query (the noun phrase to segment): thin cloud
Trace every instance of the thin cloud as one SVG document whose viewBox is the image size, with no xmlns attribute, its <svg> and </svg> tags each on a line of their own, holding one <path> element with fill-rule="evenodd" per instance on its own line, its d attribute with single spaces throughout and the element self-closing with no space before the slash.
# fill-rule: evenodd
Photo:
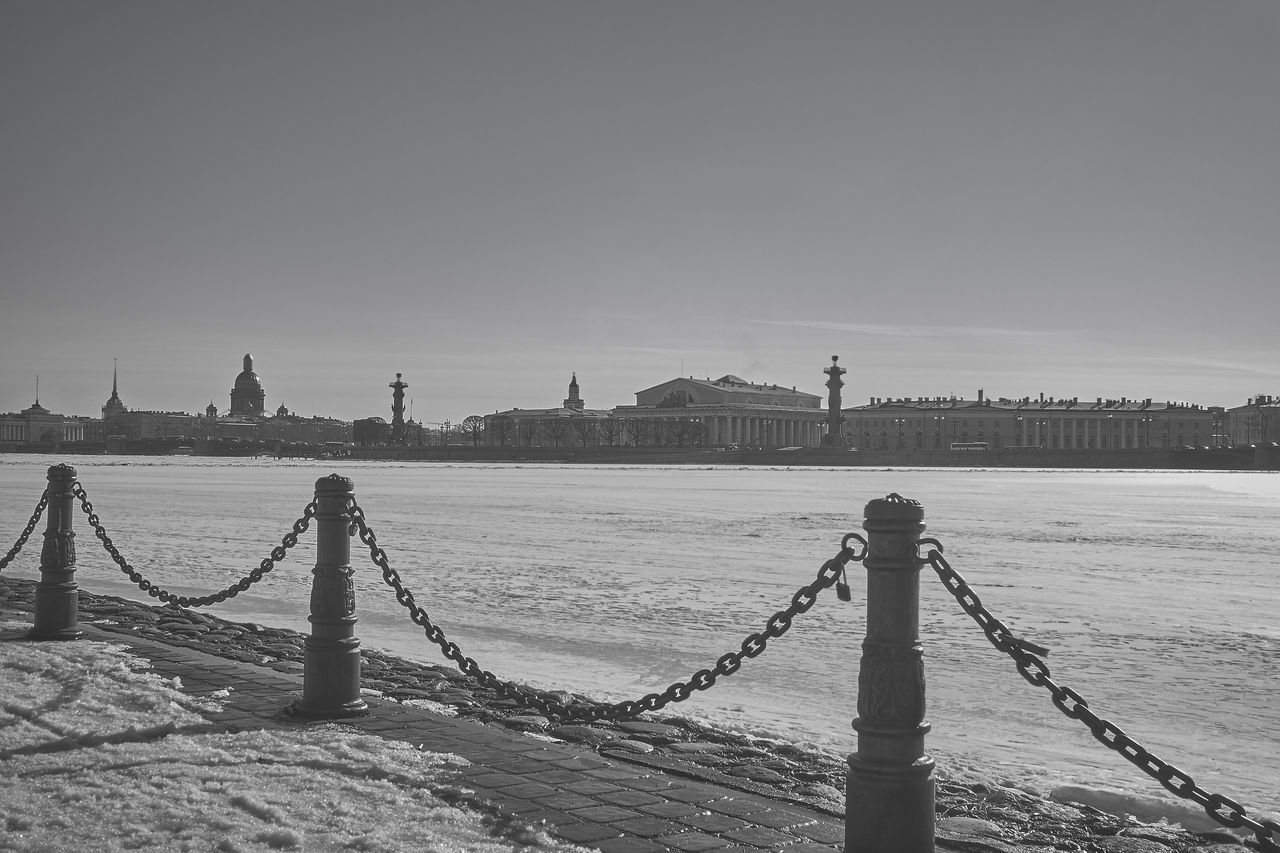
<svg viewBox="0 0 1280 853">
<path fill-rule="evenodd" d="M 925 325 L 879 324 L 866 324 L 813 320 L 798 320 L 786 321 L 757 319 L 750 321 L 757 324 L 788 327 L 807 328 L 894 337 L 928 338 L 949 337 L 999 337 L 1037 338 L 1049 335 L 1060 335 L 1066 333 L 1055 331 L 1002 329 L 981 327 Z"/>
</svg>

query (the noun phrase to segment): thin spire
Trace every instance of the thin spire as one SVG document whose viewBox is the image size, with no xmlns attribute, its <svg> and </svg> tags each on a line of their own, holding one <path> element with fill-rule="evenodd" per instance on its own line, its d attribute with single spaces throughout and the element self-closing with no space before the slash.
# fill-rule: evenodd
<svg viewBox="0 0 1280 853">
<path fill-rule="evenodd" d="M 113 386 L 112 397 L 118 397 L 117 383 L 118 373 L 118 358 L 113 358 Z"/>
</svg>

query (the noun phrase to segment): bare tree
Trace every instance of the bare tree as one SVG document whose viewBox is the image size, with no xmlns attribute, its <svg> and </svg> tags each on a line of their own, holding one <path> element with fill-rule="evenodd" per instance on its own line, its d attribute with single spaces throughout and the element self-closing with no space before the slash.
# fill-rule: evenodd
<svg viewBox="0 0 1280 853">
<path fill-rule="evenodd" d="M 507 442 L 513 438 L 514 428 L 515 424 L 511 416 L 501 415 L 490 418 L 489 425 L 490 440 L 497 440 L 500 446 L 505 447 Z"/>
<path fill-rule="evenodd" d="M 590 439 L 596 428 L 597 422 L 593 419 L 580 418 L 573 421 L 572 425 L 581 447 L 587 447 Z"/>
<path fill-rule="evenodd" d="M 473 446 L 478 445 L 485 431 L 485 426 L 484 417 L 477 415 L 472 415 L 465 418 L 461 424 L 461 429 L 464 435 L 470 436 Z"/>
<path fill-rule="evenodd" d="M 534 438 L 538 431 L 538 422 L 533 420 L 522 420 L 518 422 L 517 428 L 519 439 L 523 440 L 525 447 L 532 446 Z"/>
<path fill-rule="evenodd" d="M 635 446 L 640 447 L 645 445 L 650 439 L 653 434 L 653 424 L 650 418 L 633 418 L 627 423 Z"/>
<path fill-rule="evenodd" d="M 558 420 L 551 420 L 543 423 L 543 434 L 552 441 L 555 447 L 560 447 L 563 440 L 568 431 L 569 424 L 567 422 Z"/>
<path fill-rule="evenodd" d="M 600 421 L 598 428 L 598 436 L 610 446 L 613 446 L 619 437 L 621 430 L 621 424 L 617 419 L 610 417 Z"/>
</svg>

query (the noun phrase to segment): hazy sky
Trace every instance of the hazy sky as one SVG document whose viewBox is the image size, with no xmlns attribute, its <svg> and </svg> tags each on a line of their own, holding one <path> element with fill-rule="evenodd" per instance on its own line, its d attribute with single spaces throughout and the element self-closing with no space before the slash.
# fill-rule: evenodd
<svg viewBox="0 0 1280 853">
<path fill-rule="evenodd" d="M 1280 393 L 1280 96 L 1280 5 L 1273 0 L 976 0 L 428 2 L 2 0 L 0 13 L 0 412 L 30 405 L 39 373 L 41 403 L 59 413 L 99 414 L 118 357 L 121 397 L 130 408 L 200 411 L 211 401 L 224 411 L 244 353 L 253 353 L 269 407 L 349 418 L 390 414 L 389 382 L 403 372 L 417 419 L 431 423 L 504 408 L 558 406 L 575 370 L 589 408 L 634 403 L 634 392 L 682 374 L 714 378 L 727 373 L 820 394 L 832 353 L 847 367 L 846 405 L 875 396 L 1130 396 L 1236 406 L 1255 393 Z"/>
</svg>

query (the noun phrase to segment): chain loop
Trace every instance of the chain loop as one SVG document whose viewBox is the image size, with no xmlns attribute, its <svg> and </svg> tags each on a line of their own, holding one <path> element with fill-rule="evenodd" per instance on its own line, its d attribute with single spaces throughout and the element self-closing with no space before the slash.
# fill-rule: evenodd
<svg viewBox="0 0 1280 853">
<path fill-rule="evenodd" d="M 947 562 L 936 540 L 926 539 L 916 544 L 932 546 L 923 561 L 931 565 L 946 588 L 954 595 L 961 606 L 981 627 L 993 645 L 1013 659 L 1019 672 L 1029 683 L 1049 690 L 1054 705 L 1068 718 L 1080 720 L 1100 743 L 1119 754 L 1178 797 L 1196 802 L 1218 823 L 1231 828 L 1246 827 L 1255 834 L 1260 848 L 1271 853 L 1280 853 L 1280 823 L 1250 818 L 1240 804 L 1222 795 L 1209 793 L 1195 783 L 1191 776 L 1149 752 L 1113 723 L 1096 715 L 1082 696 L 1070 688 L 1058 685 L 1050 676 L 1049 668 L 1039 656 L 1049 653 L 1046 649 L 1015 637 L 1004 624 L 990 614 L 963 578 Z"/>
<path fill-rule="evenodd" d="M 0 570 L 4 569 L 16 556 L 27 542 L 48 504 L 48 490 L 46 489 L 43 493 L 28 523 L 12 547 L 0 562 Z"/>
<path fill-rule="evenodd" d="M 304 513 L 282 539 L 282 544 L 272 549 L 269 556 L 247 575 L 224 589 L 207 596 L 191 597 L 176 595 L 152 583 L 130 565 L 120 553 L 108 535 L 79 481 L 75 481 L 72 486 L 74 496 L 79 499 L 81 507 L 100 542 L 108 554 L 126 576 L 143 591 L 165 603 L 184 608 L 206 606 L 223 602 L 241 592 L 246 591 L 254 584 L 262 580 L 298 541 L 298 536 L 309 528 L 311 518 L 315 516 L 316 506 L 314 500 L 304 509 Z"/>
<path fill-rule="evenodd" d="M 424 629 L 425 636 L 466 674 L 481 685 L 536 711 L 555 722 L 629 719 L 645 711 L 657 711 L 669 703 L 684 701 L 696 692 L 711 688 L 719 677 L 732 675 L 740 669 L 744 658 L 754 658 L 765 650 L 768 639 L 779 637 L 789 629 L 795 616 L 810 609 L 820 591 L 836 584 L 848 563 L 862 560 L 866 554 L 866 541 L 856 534 L 846 535 L 837 556 L 825 562 L 812 583 L 799 589 L 793 597 L 791 607 L 775 614 L 767 622 L 764 632 L 751 634 L 743 641 L 740 652 L 730 652 L 718 658 L 714 668 L 698 670 L 687 682 L 670 684 L 662 693 L 650 693 L 637 700 L 626 700 L 615 703 L 568 704 L 550 693 L 500 679 L 482 668 L 459 649 L 415 602 L 413 595 L 404 585 L 397 571 L 390 566 L 386 553 L 378 544 L 373 530 L 367 523 L 365 513 L 352 497 L 347 505 L 352 519 L 350 530 L 369 548 L 371 561 L 382 570 L 383 580 L 395 593 L 398 602 L 408 610 L 411 620 Z M 863 550 L 859 553 L 847 547 L 850 540 L 862 541 Z"/>
</svg>

